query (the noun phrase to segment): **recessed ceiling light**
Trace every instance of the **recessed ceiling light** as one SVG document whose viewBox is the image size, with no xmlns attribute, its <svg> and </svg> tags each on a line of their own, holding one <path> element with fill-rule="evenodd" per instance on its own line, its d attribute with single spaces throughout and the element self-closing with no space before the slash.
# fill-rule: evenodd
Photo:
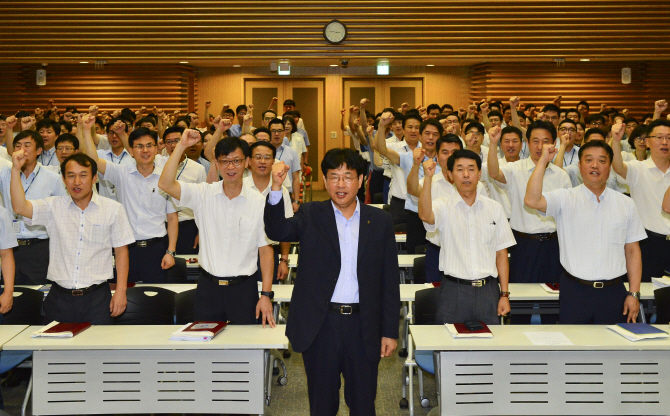
<svg viewBox="0 0 670 416">
<path fill-rule="evenodd" d="M 238 68 L 242 66 L 238 64 L 237 64 L 232 66 L 236 68 Z"/>
<path fill-rule="evenodd" d="M 82 64 L 87 64 L 90 62 L 84 61 L 82 61 L 78 63 Z"/>
<path fill-rule="evenodd" d="M 436 65 L 432 64 L 427 64 L 428 67 L 433 67 Z"/>
<path fill-rule="evenodd" d="M 587 58 L 583 58 L 581 59 L 580 60 L 580 61 L 585 62 L 587 62 L 591 60 Z"/>
<path fill-rule="evenodd" d="M 190 62 L 186 61 L 182 61 L 178 63 L 182 64 L 187 64 Z"/>
<path fill-rule="evenodd" d="M 340 65 L 336 64 L 330 64 L 330 67 L 337 67 Z"/>
</svg>

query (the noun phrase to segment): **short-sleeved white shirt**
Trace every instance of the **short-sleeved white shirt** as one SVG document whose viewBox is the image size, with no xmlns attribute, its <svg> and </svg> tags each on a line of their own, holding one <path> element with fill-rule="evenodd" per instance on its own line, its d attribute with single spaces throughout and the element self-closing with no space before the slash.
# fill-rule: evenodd
<svg viewBox="0 0 670 416">
<path fill-rule="evenodd" d="M 13 229 L 12 221 L 13 221 L 11 214 L 7 211 L 4 207 L 0 206 L 0 250 L 9 249 L 18 246 L 17 238 Z"/>
<path fill-rule="evenodd" d="M 254 182 L 252 174 L 250 176 L 243 178 L 243 185 L 249 189 L 258 192 L 265 198 L 270 193 L 272 186 L 272 180 L 269 181 L 267 187 L 262 191 L 257 188 Z M 286 187 L 282 186 L 282 195 L 284 203 L 285 218 L 290 218 L 294 215 L 290 196 Z M 279 244 L 278 242 L 268 239 L 267 238 L 268 244 L 274 245 Z"/>
<path fill-rule="evenodd" d="M 559 242 L 561 264 L 571 274 L 581 279 L 594 281 L 609 280 L 627 273 L 624 245 L 641 240 L 647 237 L 635 204 L 632 199 L 607 187 L 601 195 L 599 203 L 595 195 L 583 184 L 571 189 L 560 189 L 543 193 L 547 203 L 546 214 L 555 217 Z"/>
<path fill-rule="evenodd" d="M 404 172 L 399 166 L 389 162 L 388 162 L 391 181 L 389 187 L 389 203 L 392 196 L 400 199 L 407 199 L 407 180 Z M 399 154 L 406 153 L 413 153 L 409 146 L 405 141 L 397 141 L 389 144 L 387 139 L 387 148 L 394 150 Z M 416 147 L 421 147 L 421 143 L 419 142 Z"/>
<path fill-rule="evenodd" d="M 488 188 L 490 192 L 490 197 L 498 202 L 502 205 L 508 219 L 511 215 L 511 206 L 509 198 L 507 191 L 501 184 L 494 180 L 489 177 L 488 172 L 488 168 L 487 163 L 482 163 L 482 170 L 481 181 L 488 184 Z M 508 163 L 505 157 L 498 159 L 499 165 L 500 166 L 506 165 Z"/>
<path fill-rule="evenodd" d="M 619 177 L 619 181 L 629 186 L 631 197 L 636 204 L 641 216 L 644 227 L 648 230 L 653 232 L 665 235 L 670 235 L 670 214 L 662 211 L 662 203 L 664 195 L 670 184 L 670 168 L 664 173 L 659 169 L 651 158 L 644 161 L 636 161 L 626 162 L 627 170 L 627 175 L 626 179 Z"/>
<path fill-rule="evenodd" d="M 223 182 L 192 184 L 180 181 L 181 189 L 181 200 L 176 202 L 178 206 L 191 208 L 194 213 L 196 225 L 200 231 L 199 248 L 199 262 L 204 270 L 217 277 L 252 276 L 257 270 L 258 248 L 269 245 L 264 230 L 264 219 L 265 198 L 258 192 L 251 192 L 248 187 L 243 186 L 239 195 L 232 199 L 228 198 L 223 191 Z"/>
<path fill-rule="evenodd" d="M 99 159 L 104 159 L 107 163 L 107 165 L 112 164 L 122 164 L 128 166 L 132 166 L 136 165 L 135 159 L 129 154 L 125 148 L 124 148 L 119 156 L 115 155 L 111 149 L 105 150 L 99 150 L 97 151 Z M 103 174 L 99 173 L 99 195 L 118 201 L 114 184 L 107 180 Z"/>
<path fill-rule="evenodd" d="M 178 166 L 176 180 L 177 180 L 189 183 L 201 183 L 206 182 L 207 176 L 204 166 L 186 157 Z M 194 219 L 194 215 L 191 209 L 186 207 L 182 208 L 177 208 L 175 203 L 173 201 L 174 207 L 178 213 L 179 221 L 192 220 Z"/>
</svg>

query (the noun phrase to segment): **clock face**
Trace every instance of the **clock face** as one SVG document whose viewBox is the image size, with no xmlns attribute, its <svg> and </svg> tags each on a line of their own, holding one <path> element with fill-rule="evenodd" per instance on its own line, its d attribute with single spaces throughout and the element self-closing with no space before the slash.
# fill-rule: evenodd
<svg viewBox="0 0 670 416">
<path fill-rule="evenodd" d="M 329 43 L 334 44 L 338 44 L 342 42 L 346 39 L 347 33 L 346 26 L 337 20 L 333 20 L 326 25 L 323 32 L 325 38 Z"/>
</svg>

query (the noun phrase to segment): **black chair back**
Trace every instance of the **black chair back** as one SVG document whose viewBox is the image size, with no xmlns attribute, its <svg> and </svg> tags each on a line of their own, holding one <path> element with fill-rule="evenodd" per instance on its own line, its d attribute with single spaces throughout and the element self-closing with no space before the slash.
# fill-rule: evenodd
<svg viewBox="0 0 670 416">
<path fill-rule="evenodd" d="M 420 325 L 431 325 L 435 324 L 435 321 L 439 296 L 440 288 L 429 288 L 420 290 L 415 293 L 415 302 L 414 306 L 415 310 L 414 319 L 415 324 Z"/>
<path fill-rule="evenodd" d="M 187 272 L 187 268 L 186 259 L 178 257 L 176 257 L 174 266 L 167 270 L 167 283 L 173 284 L 182 283 L 188 283 Z"/>
<path fill-rule="evenodd" d="M 44 297 L 44 293 L 38 290 L 27 288 L 15 287 L 14 292 L 13 305 L 10 311 L 3 315 L 3 323 L 9 325 L 42 325 L 42 304 Z"/>
<path fill-rule="evenodd" d="M 418 257 L 414 259 L 413 264 L 412 275 L 414 279 L 414 283 L 426 283 L 426 256 L 421 256 L 423 257 Z"/>
<path fill-rule="evenodd" d="M 423 245 L 419 245 L 415 246 L 415 253 L 413 254 L 426 254 L 428 245 L 426 244 L 421 244 Z M 410 254 L 412 253 L 407 253 Z"/>
<path fill-rule="evenodd" d="M 399 224 L 394 224 L 394 232 L 397 233 L 406 233 L 407 229 L 407 224 L 405 223 L 397 223 Z"/>
<path fill-rule="evenodd" d="M 114 319 L 115 324 L 132 325 L 174 325 L 175 301 L 175 293 L 170 290 L 158 287 L 148 286 L 136 287 L 127 288 L 127 306 L 125 312 Z"/>
<path fill-rule="evenodd" d="M 177 294 L 175 298 L 176 310 L 176 323 L 179 325 L 184 325 L 191 322 L 194 322 L 194 311 L 195 295 L 196 289 L 192 289 Z"/>
<path fill-rule="evenodd" d="M 668 324 L 670 321 L 670 287 L 665 287 L 654 290 L 655 303 L 656 307 L 656 316 L 657 314 L 656 323 L 659 324 Z"/>
</svg>

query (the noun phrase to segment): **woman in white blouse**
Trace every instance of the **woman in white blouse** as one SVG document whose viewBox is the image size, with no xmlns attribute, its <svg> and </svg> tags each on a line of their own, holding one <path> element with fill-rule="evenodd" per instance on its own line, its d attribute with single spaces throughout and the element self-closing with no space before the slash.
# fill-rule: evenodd
<svg viewBox="0 0 670 416">
<path fill-rule="evenodd" d="M 304 170 L 304 166 L 307 162 L 306 158 L 307 152 L 307 148 L 303 136 L 297 132 L 297 126 L 293 117 L 289 116 L 285 116 L 282 120 L 284 124 L 285 129 L 284 133 L 285 135 L 285 139 L 289 141 L 290 145 L 301 157 L 301 165 Z"/>
<path fill-rule="evenodd" d="M 635 160 L 643 161 L 650 157 L 650 152 L 647 146 L 646 141 L 649 130 L 647 125 L 643 124 L 635 128 L 628 139 L 630 145 L 631 151 L 622 151 L 622 157 L 624 162 Z"/>
</svg>

